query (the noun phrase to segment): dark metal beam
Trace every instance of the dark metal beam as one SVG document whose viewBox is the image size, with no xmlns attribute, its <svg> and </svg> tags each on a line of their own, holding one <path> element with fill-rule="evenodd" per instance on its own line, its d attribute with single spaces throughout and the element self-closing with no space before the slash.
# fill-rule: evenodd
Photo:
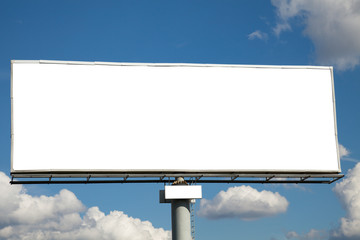
<svg viewBox="0 0 360 240">
<path fill-rule="evenodd" d="M 324 177 L 315 176 L 315 177 L 307 175 L 306 177 L 296 177 L 290 178 L 275 176 L 268 176 L 261 179 L 255 177 L 251 178 L 249 177 L 245 179 L 230 177 L 229 179 L 208 179 L 197 177 L 193 182 L 190 178 L 185 180 L 191 183 L 242 183 L 275 184 L 291 183 L 296 184 L 330 184 L 344 177 L 344 175 L 338 174 L 335 176 L 330 176 Z M 132 179 L 128 177 L 121 179 L 97 179 L 90 175 L 84 180 L 75 180 L 71 179 L 67 180 L 54 180 L 53 177 L 46 180 L 15 180 L 13 179 L 9 182 L 12 184 L 96 184 L 119 183 L 167 183 L 170 181 L 163 178 L 149 179 Z"/>
</svg>

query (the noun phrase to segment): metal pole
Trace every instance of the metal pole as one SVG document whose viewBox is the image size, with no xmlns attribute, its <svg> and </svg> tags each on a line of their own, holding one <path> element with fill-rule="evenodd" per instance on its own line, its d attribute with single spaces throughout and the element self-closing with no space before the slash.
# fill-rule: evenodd
<svg viewBox="0 0 360 240">
<path fill-rule="evenodd" d="M 173 199 L 175 200 L 171 200 L 171 204 L 172 226 L 172 240 L 191 240 L 191 232 L 190 211 L 190 200 L 188 199 Z M 182 177 L 178 177 L 174 184 L 186 184 L 186 183 Z"/>
<path fill-rule="evenodd" d="M 186 199 L 183 199 L 179 200 L 172 200 L 171 203 L 172 225 L 172 240 L 191 240 L 191 233 L 190 212 L 190 200 Z"/>
</svg>

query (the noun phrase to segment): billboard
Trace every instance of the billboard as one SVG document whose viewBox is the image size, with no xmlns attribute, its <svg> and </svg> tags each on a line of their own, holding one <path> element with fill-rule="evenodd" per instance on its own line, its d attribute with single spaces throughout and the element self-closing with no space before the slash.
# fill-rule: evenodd
<svg viewBox="0 0 360 240">
<path fill-rule="evenodd" d="M 296 66 L 263 66 L 196 64 L 158 64 L 48 61 L 27 61 L 13 60 L 11 64 L 11 102 L 12 106 L 11 121 L 11 174 L 57 173 L 70 175 L 74 173 L 149 173 L 160 174 L 169 173 L 340 173 L 336 123 L 333 72 L 332 67 Z"/>
</svg>

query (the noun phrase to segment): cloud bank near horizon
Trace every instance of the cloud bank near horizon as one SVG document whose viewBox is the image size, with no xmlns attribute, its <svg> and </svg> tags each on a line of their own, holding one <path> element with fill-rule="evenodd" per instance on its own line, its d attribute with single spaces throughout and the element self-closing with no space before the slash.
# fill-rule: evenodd
<svg viewBox="0 0 360 240">
<path fill-rule="evenodd" d="M 98 207 L 92 207 L 87 209 L 77 197 L 71 191 L 64 189 L 54 196 L 41 196 L 37 197 L 26 194 L 26 189 L 19 185 L 9 185 L 10 178 L 0 171 L 0 239 L 15 240 L 27 239 L 38 240 L 50 239 L 57 240 L 73 239 L 82 240 L 126 240 L 167 240 L 171 239 L 171 232 L 160 228 L 156 228 L 148 221 L 143 221 L 139 219 L 130 217 L 121 211 L 112 211 L 107 215 L 100 211 Z M 83 217 L 79 214 L 85 212 Z"/>
</svg>

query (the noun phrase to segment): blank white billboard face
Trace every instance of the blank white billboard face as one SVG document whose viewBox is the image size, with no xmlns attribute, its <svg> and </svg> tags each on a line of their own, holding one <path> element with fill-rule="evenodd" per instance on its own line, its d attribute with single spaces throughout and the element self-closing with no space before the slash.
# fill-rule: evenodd
<svg viewBox="0 0 360 240">
<path fill-rule="evenodd" d="M 161 172 L 340 172 L 337 144 L 332 69 L 328 67 L 270 67 L 213 65 L 115 64 L 85 63 L 67 64 L 63 62 L 12 61 L 12 172 L 86 171 Z"/>
</svg>

